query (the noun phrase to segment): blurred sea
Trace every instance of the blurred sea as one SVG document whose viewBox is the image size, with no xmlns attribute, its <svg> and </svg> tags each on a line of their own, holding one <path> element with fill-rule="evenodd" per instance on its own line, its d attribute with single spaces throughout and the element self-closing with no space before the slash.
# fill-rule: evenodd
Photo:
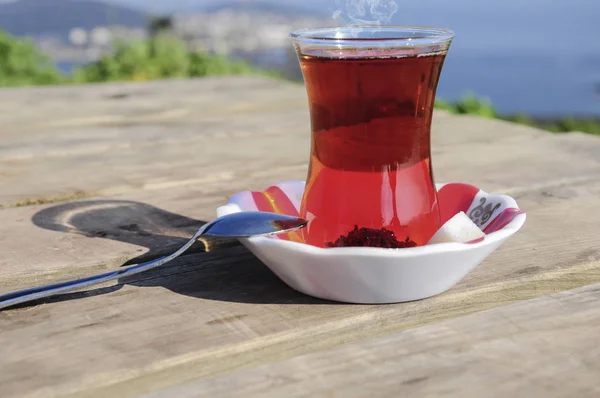
<svg viewBox="0 0 600 398">
<path fill-rule="evenodd" d="M 488 97 L 499 112 L 509 114 L 520 112 L 539 117 L 568 116 L 591 116 L 600 117 L 600 54 L 580 54 L 567 58 L 546 53 L 538 54 L 513 55 L 509 53 L 487 54 L 455 54 L 450 51 L 445 64 L 438 90 L 438 97 L 454 101 L 470 91 L 480 97 Z"/>
</svg>

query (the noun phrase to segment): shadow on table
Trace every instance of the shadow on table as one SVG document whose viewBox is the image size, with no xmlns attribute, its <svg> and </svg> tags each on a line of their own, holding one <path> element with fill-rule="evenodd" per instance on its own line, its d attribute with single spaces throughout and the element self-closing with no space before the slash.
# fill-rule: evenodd
<svg viewBox="0 0 600 398">
<path fill-rule="evenodd" d="M 217 242 L 207 240 L 197 242 L 186 254 L 172 263 L 145 273 L 119 280 L 119 285 L 60 295 L 44 300 L 50 302 L 68 300 L 113 292 L 126 284 L 142 287 L 161 286 L 176 293 L 211 300 L 250 303 L 327 303 L 304 295 L 289 288 L 247 250 L 235 241 Z M 48 230 L 81 235 L 91 239 L 109 239 L 145 247 L 147 251 L 122 265 L 136 264 L 170 254 L 184 244 L 205 222 L 176 214 L 140 202 L 117 200 L 91 200 L 56 205 L 36 213 L 31 220 L 35 225 Z M 206 248 L 218 246 L 207 253 Z"/>
</svg>

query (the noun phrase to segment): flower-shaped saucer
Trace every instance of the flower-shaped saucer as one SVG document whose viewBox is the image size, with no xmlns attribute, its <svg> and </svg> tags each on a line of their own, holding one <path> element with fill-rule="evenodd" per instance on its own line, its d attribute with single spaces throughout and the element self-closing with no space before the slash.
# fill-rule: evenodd
<svg viewBox="0 0 600 398">
<path fill-rule="evenodd" d="M 276 237 L 254 237 L 240 240 L 250 251 L 290 287 L 305 294 L 324 299 L 348 303 L 377 304 L 413 301 L 440 294 L 452 288 L 524 225 L 526 217 L 513 198 L 505 195 L 491 195 L 471 185 L 459 183 L 437 184 L 439 206 L 443 223 L 462 211 L 485 233 L 485 237 L 476 241 L 467 243 L 442 243 L 402 249 L 390 249 L 367 247 L 322 248 Z M 227 204 L 217 209 L 217 216 L 243 211 L 267 211 L 297 216 L 305 185 L 304 181 L 285 181 L 258 192 L 245 191 L 235 194 Z"/>
</svg>

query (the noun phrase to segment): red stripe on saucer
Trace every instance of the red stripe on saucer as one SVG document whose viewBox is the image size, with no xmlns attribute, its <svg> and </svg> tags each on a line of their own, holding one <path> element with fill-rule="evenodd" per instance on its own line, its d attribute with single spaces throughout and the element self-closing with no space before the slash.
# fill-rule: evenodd
<svg viewBox="0 0 600 398">
<path fill-rule="evenodd" d="M 280 188 L 276 186 L 270 186 L 266 191 L 266 195 L 271 199 L 271 203 L 273 204 L 275 212 L 282 214 L 293 216 L 298 216 L 298 212 L 296 208 L 285 192 Z"/>
<path fill-rule="evenodd" d="M 526 213 L 519 209 L 513 208 L 507 208 L 498 215 L 497 217 L 493 219 L 483 231 L 484 233 L 489 234 L 496 231 L 500 230 L 506 226 L 518 216 Z"/>
<path fill-rule="evenodd" d="M 274 207 L 272 202 L 267 198 L 264 192 L 252 192 L 252 197 L 258 211 L 270 212 L 274 212 Z"/>
</svg>

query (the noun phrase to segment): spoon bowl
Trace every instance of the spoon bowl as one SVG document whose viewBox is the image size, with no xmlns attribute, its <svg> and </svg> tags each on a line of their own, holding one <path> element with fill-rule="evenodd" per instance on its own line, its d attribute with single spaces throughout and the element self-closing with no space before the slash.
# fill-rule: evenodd
<svg viewBox="0 0 600 398">
<path fill-rule="evenodd" d="M 304 227 L 307 222 L 300 218 L 286 215 L 267 212 L 249 212 L 234 213 L 218 218 L 204 227 L 203 235 L 237 238 L 245 238 L 255 236 L 267 236 L 286 232 L 290 232 Z"/>
</svg>

